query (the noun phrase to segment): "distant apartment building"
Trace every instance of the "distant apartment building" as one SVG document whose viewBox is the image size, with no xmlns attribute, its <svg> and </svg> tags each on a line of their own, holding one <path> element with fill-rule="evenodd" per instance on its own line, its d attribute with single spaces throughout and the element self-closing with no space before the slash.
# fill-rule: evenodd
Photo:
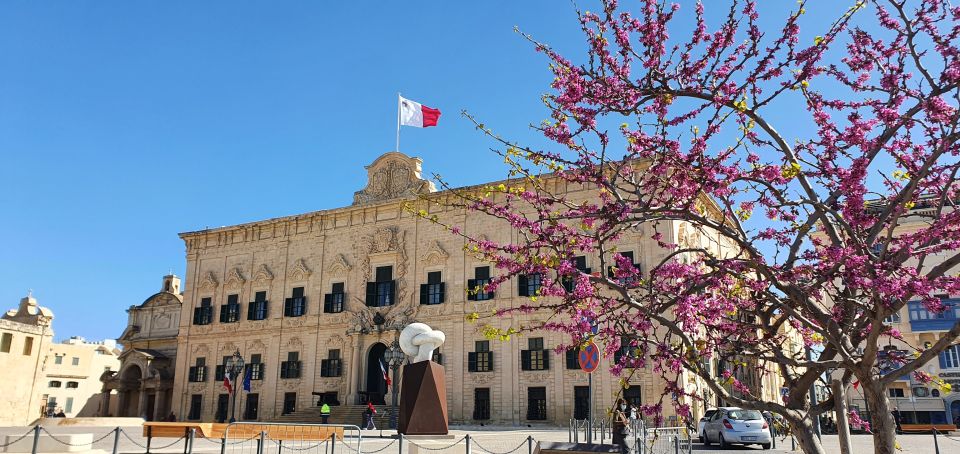
<svg viewBox="0 0 960 454">
<path fill-rule="evenodd" d="M 89 342 L 80 337 L 72 337 L 60 343 L 51 344 L 46 359 L 43 375 L 43 379 L 39 385 L 48 415 L 56 414 L 62 411 L 66 417 L 91 417 L 98 416 L 104 401 L 109 404 L 109 399 L 103 399 L 101 377 L 105 372 L 118 371 L 120 364 L 120 353 L 115 340 L 105 340 L 101 342 Z"/>
<path fill-rule="evenodd" d="M 53 314 L 49 309 L 39 306 L 36 299 L 29 295 L 21 299 L 18 308 L 6 312 L 0 319 L 0 368 L 3 372 L 4 393 L 0 397 L 0 426 L 20 426 L 27 425 L 41 416 L 43 409 L 38 384 L 42 374 L 42 367 L 52 341 L 53 333 L 52 326 Z"/>
</svg>

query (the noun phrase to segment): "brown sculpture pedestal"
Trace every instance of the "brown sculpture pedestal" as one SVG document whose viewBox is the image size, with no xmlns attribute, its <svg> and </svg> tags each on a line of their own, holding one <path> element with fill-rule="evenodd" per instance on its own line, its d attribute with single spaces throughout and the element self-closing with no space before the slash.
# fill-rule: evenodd
<svg viewBox="0 0 960 454">
<path fill-rule="evenodd" d="M 398 433 L 406 435 L 447 435 L 448 429 L 447 406 L 445 384 L 445 376 L 443 367 L 430 360 L 404 365 L 401 387 L 400 406 L 398 426 Z"/>
</svg>

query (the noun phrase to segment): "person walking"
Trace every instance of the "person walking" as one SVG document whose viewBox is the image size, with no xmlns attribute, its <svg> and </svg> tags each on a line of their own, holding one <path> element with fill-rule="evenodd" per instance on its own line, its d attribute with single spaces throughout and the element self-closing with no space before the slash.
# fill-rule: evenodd
<svg viewBox="0 0 960 454">
<path fill-rule="evenodd" d="M 376 414 L 376 410 L 372 403 L 368 402 L 368 406 L 364 413 L 365 421 L 364 429 L 369 430 L 376 430 L 374 422 L 374 415 Z"/>
<path fill-rule="evenodd" d="M 321 407 L 321 423 L 324 424 L 328 424 L 328 420 L 331 412 L 330 406 L 326 403 L 322 403 L 324 404 Z"/>
<path fill-rule="evenodd" d="M 619 445 L 621 454 L 629 454 L 630 449 L 626 441 L 628 430 L 629 420 L 627 414 L 628 411 L 626 402 L 622 399 L 618 399 L 613 414 L 613 422 L 612 426 L 613 430 L 613 443 Z"/>
</svg>

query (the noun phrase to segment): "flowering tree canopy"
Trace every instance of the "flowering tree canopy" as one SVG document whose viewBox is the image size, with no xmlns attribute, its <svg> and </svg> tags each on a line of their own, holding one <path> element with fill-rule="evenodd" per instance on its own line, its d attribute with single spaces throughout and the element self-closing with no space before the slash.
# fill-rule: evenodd
<svg viewBox="0 0 960 454">
<path fill-rule="evenodd" d="M 816 35 L 804 39 L 800 25 L 821 4 L 802 2 L 773 27 L 761 25 L 755 2 L 707 3 L 685 9 L 654 0 L 624 6 L 605 0 L 597 12 L 577 11 L 588 49 L 582 59 L 569 58 L 527 36 L 548 61 L 555 77 L 544 99 L 552 118 L 536 126 L 554 145 L 541 149 L 512 142 L 477 121 L 477 126 L 500 144 L 495 150 L 511 168 L 508 181 L 482 190 L 455 190 L 459 206 L 500 218 L 519 231 L 522 241 L 506 244 L 469 237 L 452 224 L 446 227 L 469 238 L 476 253 L 495 263 L 501 273 L 488 284 L 492 289 L 514 276 L 540 275 L 543 285 L 527 305 L 503 311 L 547 311 L 558 315 L 539 328 L 567 332 L 573 345 L 596 323 L 612 354 L 623 337 L 632 351 L 613 370 L 617 373 L 650 365 L 668 381 L 663 395 L 688 395 L 675 404 L 682 415 L 693 396 L 678 377 L 682 371 L 695 374 L 728 403 L 785 415 L 806 452 L 823 452 L 811 429 L 813 416 L 832 409 L 833 401 L 811 404 L 807 391 L 828 372 L 839 371 L 845 383 L 860 381 L 873 409 L 876 452 L 893 452 L 893 424 L 884 390 L 895 377 L 913 372 L 919 380 L 936 380 L 918 369 L 957 339 L 960 325 L 954 326 L 932 345 L 920 347 L 892 361 L 894 372 L 881 374 L 877 361 L 880 343 L 900 335 L 882 321 L 913 300 L 935 313 L 946 309 L 938 295 L 960 293 L 960 220 L 958 101 L 960 94 L 960 9 L 943 0 L 857 1 L 831 21 L 816 21 Z M 662 259 L 642 270 L 615 248 L 619 237 L 638 229 L 664 249 Z M 769 374 L 762 364 L 774 365 L 789 392 L 781 399 L 766 399 L 736 375 L 739 367 Z M 576 267 L 575 256 L 599 256 L 602 271 L 587 273 Z M 677 241 L 677 229 L 700 232 L 709 242 Z M 559 184 L 576 186 L 594 194 L 586 198 L 556 189 Z M 795 335 L 810 353 L 782 348 Z M 726 369 L 714 372 L 706 365 L 723 358 Z"/>
</svg>

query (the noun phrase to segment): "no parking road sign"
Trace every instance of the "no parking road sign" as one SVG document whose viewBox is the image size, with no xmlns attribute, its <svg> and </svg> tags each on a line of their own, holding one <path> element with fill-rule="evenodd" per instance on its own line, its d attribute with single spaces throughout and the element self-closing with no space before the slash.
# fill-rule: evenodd
<svg viewBox="0 0 960 454">
<path fill-rule="evenodd" d="M 581 368 L 584 372 L 591 373 L 596 370 L 599 365 L 600 357 L 599 349 L 593 341 L 589 341 L 586 345 L 579 353 L 578 362 Z"/>
</svg>

